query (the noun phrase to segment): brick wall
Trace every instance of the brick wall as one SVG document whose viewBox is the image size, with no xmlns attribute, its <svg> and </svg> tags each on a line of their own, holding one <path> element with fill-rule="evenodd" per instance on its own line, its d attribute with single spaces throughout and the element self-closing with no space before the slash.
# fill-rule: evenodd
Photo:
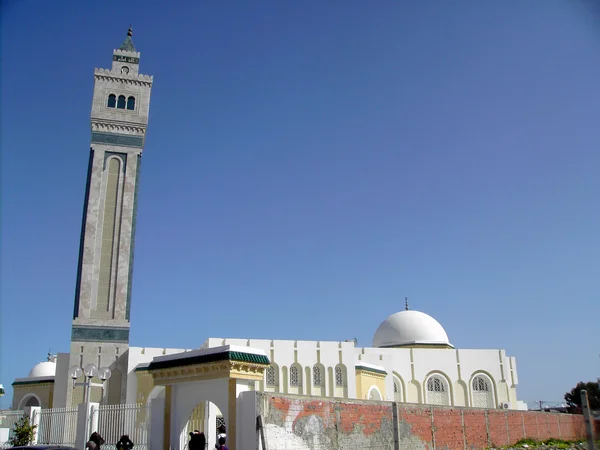
<svg viewBox="0 0 600 450">
<path fill-rule="evenodd" d="M 567 440 L 585 438 L 583 416 L 540 412 L 530 412 L 441 407 L 386 402 L 341 400 L 333 401 L 314 397 L 292 396 L 264 393 L 258 393 L 258 412 L 262 417 L 268 450 L 340 450 L 344 449 L 394 450 L 399 449 L 429 450 L 437 448 L 448 450 L 475 450 L 493 446 L 509 445 L 525 437 L 540 440 L 552 437 Z"/>
</svg>

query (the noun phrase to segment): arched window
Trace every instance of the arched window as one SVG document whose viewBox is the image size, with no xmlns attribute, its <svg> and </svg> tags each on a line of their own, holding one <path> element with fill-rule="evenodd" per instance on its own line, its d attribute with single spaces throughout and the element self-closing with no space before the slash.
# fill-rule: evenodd
<svg viewBox="0 0 600 450">
<path fill-rule="evenodd" d="M 135 108 L 135 99 L 133 96 L 129 96 L 127 100 L 127 109 L 130 110 L 134 110 Z"/>
<path fill-rule="evenodd" d="M 324 384 L 324 375 L 320 366 L 318 364 L 313 367 L 313 385 L 318 386 L 323 386 Z"/>
<path fill-rule="evenodd" d="M 265 377 L 266 385 L 270 387 L 274 387 L 277 386 L 277 374 L 277 368 L 272 365 L 266 369 Z"/>
<path fill-rule="evenodd" d="M 335 382 L 336 386 L 342 386 L 340 387 L 346 386 L 346 379 L 344 367 L 342 365 L 338 364 L 335 368 Z"/>
<path fill-rule="evenodd" d="M 480 408 L 494 408 L 494 397 L 492 388 L 491 383 L 488 378 L 482 375 L 477 375 L 479 376 L 474 377 L 472 383 L 472 406 Z"/>
<path fill-rule="evenodd" d="M 120 95 L 118 98 L 117 107 L 119 109 L 125 109 L 126 105 L 126 99 L 124 95 Z"/>
<path fill-rule="evenodd" d="M 428 379 L 427 384 L 427 403 L 437 405 L 450 405 L 448 388 L 444 379 L 440 376 L 434 375 Z"/>
<path fill-rule="evenodd" d="M 402 400 L 402 389 L 400 380 L 395 376 L 394 375 L 393 382 L 394 401 L 399 402 L 403 401 Z"/>
<path fill-rule="evenodd" d="M 114 94 L 110 94 L 108 98 L 107 105 L 107 107 L 114 108 L 115 108 L 116 104 L 116 95 Z"/>
<path fill-rule="evenodd" d="M 297 387 L 302 385 L 301 373 L 301 369 L 296 365 L 295 364 L 291 366 L 290 371 L 290 386 L 294 386 Z"/>
</svg>

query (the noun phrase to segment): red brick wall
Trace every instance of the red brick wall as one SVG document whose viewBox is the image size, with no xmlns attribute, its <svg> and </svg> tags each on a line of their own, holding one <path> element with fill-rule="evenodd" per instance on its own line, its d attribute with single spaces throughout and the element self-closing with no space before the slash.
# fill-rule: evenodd
<svg viewBox="0 0 600 450">
<path fill-rule="evenodd" d="M 309 450 L 326 449 L 331 450 L 352 448 L 384 450 L 388 449 L 427 450 L 442 448 L 450 450 L 481 449 L 491 446 L 502 446 L 512 444 L 525 437 L 540 440 L 552 437 L 568 440 L 585 438 L 583 416 L 540 412 L 490 410 L 444 407 L 432 407 L 424 405 L 396 404 L 385 402 L 342 400 L 333 401 L 324 399 L 263 393 L 258 393 L 258 412 L 263 418 L 269 448 L 283 448 L 284 442 L 287 449 Z"/>
</svg>

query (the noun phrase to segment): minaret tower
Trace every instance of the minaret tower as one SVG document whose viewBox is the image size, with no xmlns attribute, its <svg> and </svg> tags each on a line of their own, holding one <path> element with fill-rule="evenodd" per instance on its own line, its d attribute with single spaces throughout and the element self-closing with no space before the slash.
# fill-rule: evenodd
<svg viewBox="0 0 600 450">
<path fill-rule="evenodd" d="M 153 77 L 139 73 L 140 53 L 136 51 L 132 40 L 132 31 L 131 28 L 119 49 L 113 50 L 112 69 L 95 69 L 94 76 L 95 81 L 91 114 L 91 143 L 80 245 L 70 351 L 70 366 L 84 367 L 90 363 L 111 369 L 112 374 L 102 399 L 104 403 L 121 403 L 125 400 L 129 336 L 131 293 L 137 197 L 141 159 L 148 120 L 150 99 Z M 82 388 L 72 388 L 69 379 L 66 406 L 78 404 L 82 398 Z M 101 392 L 100 388 L 92 388 L 91 401 L 100 401 Z"/>
</svg>

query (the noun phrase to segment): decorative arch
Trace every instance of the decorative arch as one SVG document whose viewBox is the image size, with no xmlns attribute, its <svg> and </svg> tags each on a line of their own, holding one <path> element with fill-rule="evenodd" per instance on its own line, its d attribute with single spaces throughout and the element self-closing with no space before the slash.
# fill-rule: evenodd
<svg viewBox="0 0 600 450">
<path fill-rule="evenodd" d="M 323 365 L 318 363 L 313 366 L 312 374 L 313 372 L 313 386 L 325 387 L 326 374 L 326 371 Z"/>
<path fill-rule="evenodd" d="M 149 405 L 153 399 L 158 398 L 164 398 L 165 394 L 165 386 L 158 385 L 158 386 L 153 387 L 153 388 L 148 395 L 148 397 L 146 403 Z"/>
<path fill-rule="evenodd" d="M 422 388 L 419 381 L 413 379 L 406 383 L 406 389 L 405 394 L 407 403 L 422 403 Z"/>
<path fill-rule="evenodd" d="M 382 401 L 383 397 L 381 393 L 378 388 L 374 385 L 369 388 L 369 389 L 367 397 L 369 400 Z"/>
<path fill-rule="evenodd" d="M 298 363 L 294 363 L 290 366 L 289 377 L 290 386 L 295 387 L 301 387 L 302 385 L 302 368 Z"/>
<path fill-rule="evenodd" d="M 393 381 L 393 386 L 394 402 L 404 402 L 405 394 L 405 388 L 404 383 L 400 375 L 394 372 L 392 377 Z"/>
<path fill-rule="evenodd" d="M 266 389 L 272 389 L 277 390 L 279 386 L 279 366 L 275 363 L 271 363 L 265 371 L 265 376 L 264 381 Z"/>
<path fill-rule="evenodd" d="M 180 441 L 180 448 L 184 448 L 187 441 L 187 429 L 189 425 L 189 421 L 194 417 L 194 413 L 200 404 L 212 403 L 219 411 L 224 423 L 229 424 L 230 420 L 229 416 L 227 391 L 222 384 L 222 380 L 208 380 L 201 383 L 206 386 L 195 383 L 188 383 L 176 386 L 173 395 L 173 402 L 176 406 L 177 412 L 174 427 L 175 433 L 171 436 Z"/>
<path fill-rule="evenodd" d="M 338 387 L 343 387 L 347 386 L 347 371 L 345 365 L 340 363 L 336 365 L 334 370 L 335 380 L 335 386 Z"/>
<path fill-rule="evenodd" d="M 473 407 L 490 409 L 495 407 L 496 402 L 495 399 L 495 385 L 491 376 L 483 371 L 478 371 L 473 374 L 469 383 L 469 389 L 471 396 L 471 404 Z"/>
<path fill-rule="evenodd" d="M 130 96 L 127 98 L 126 109 L 129 110 L 135 110 L 135 98 L 134 96 Z"/>
<path fill-rule="evenodd" d="M 104 201 L 104 215 L 99 221 L 101 225 L 101 232 L 97 234 L 97 245 L 101 247 L 101 252 L 98 272 L 98 278 L 95 282 L 96 298 L 92 317 L 97 318 L 111 318 L 114 312 L 116 292 L 116 282 L 119 271 L 118 263 L 119 229 L 114 225 L 119 223 L 122 210 L 123 190 L 125 170 L 125 160 L 121 155 L 110 154 L 106 157 L 103 177 Z"/>
<path fill-rule="evenodd" d="M 42 406 L 42 402 L 40 397 L 37 394 L 33 393 L 28 393 L 21 399 L 19 403 L 18 410 L 22 410 L 26 407 L 35 406 Z"/>
<path fill-rule="evenodd" d="M 451 388 L 450 382 L 447 376 L 440 372 L 433 372 L 428 375 L 424 383 L 425 399 L 425 403 L 436 405 L 449 406 L 452 404 L 451 399 Z"/>
</svg>

